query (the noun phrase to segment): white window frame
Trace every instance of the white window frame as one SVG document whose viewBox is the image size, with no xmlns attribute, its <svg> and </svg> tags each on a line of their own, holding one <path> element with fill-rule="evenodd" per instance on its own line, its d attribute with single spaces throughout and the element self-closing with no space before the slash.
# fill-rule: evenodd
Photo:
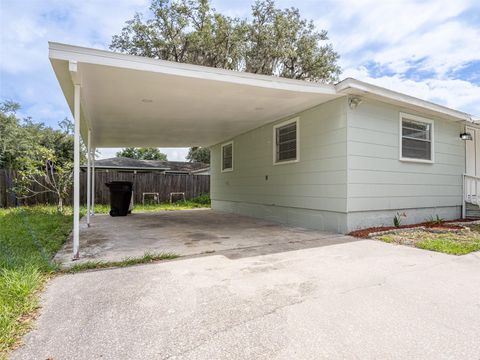
<svg viewBox="0 0 480 360">
<path fill-rule="evenodd" d="M 273 126 L 273 165 L 279 165 L 295 163 L 300 161 L 300 137 L 299 116 L 285 121 L 280 123 Z M 277 139 L 276 135 L 277 131 L 277 128 L 283 127 L 292 123 L 296 123 L 296 158 L 291 160 L 281 161 L 277 161 Z"/>
<path fill-rule="evenodd" d="M 409 162 L 426 163 L 433 164 L 435 156 L 434 135 L 434 120 L 415 115 L 406 113 L 400 112 L 399 117 L 399 160 L 402 161 Z M 407 120 L 411 120 L 426 123 L 431 125 L 431 142 L 430 140 L 431 148 L 431 160 L 403 157 L 402 153 L 403 149 L 402 143 L 403 133 L 403 119 Z"/>
<path fill-rule="evenodd" d="M 221 172 L 229 172 L 233 171 L 234 167 L 234 144 L 233 140 L 232 140 L 221 145 Z M 229 146 L 227 145 L 231 145 L 232 147 L 232 159 L 231 168 L 229 168 L 223 169 L 224 161 L 224 147 Z"/>
</svg>

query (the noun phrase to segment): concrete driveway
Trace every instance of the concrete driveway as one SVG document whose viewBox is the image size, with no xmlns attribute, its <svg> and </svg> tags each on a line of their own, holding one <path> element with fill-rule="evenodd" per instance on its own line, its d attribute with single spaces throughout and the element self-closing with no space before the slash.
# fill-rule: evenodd
<svg viewBox="0 0 480 360">
<path fill-rule="evenodd" d="M 315 359 L 476 359 L 480 356 L 480 253 L 458 257 L 367 240 L 335 245 L 232 260 L 218 255 L 193 258 L 127 268 L 66 275 L 52 279 L 43 297 L 43 308 L 35 329 L 25 339 L 25 345 L 13 354 L 12 359 Z"/>
</svg>

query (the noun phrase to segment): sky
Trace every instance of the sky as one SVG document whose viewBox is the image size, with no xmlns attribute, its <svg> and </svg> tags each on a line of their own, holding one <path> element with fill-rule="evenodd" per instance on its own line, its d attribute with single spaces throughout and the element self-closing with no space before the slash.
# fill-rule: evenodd
<svg viewBox="0 0 480 360">
<path fill-rule="evenodd" d="M 305 18 L 311 19 L 319 30 L 328 30 L 329 40 L 340 56 L 339 63 L 343 71 L 340 78 L 352 77 L 463 111 L 480 118 L 480 0 L 474 0 L 324 0 L 276 0 L 278 7 L 298 7 Z M 48 40 L 103 49 L 108 49 L 112 36 L 119 33 L 127 20 L 131 19 L 135 12 L 148 14 L 149 0 L 0 0 L 0 101 L 12 100 L 21 104 L 20 116 L 30 116 L 35 120 L 53 126 L 66 117 L 72 118 L 48 59 Z M 231 16 L 249 17 L 251 2 L 238 0 L 213 0 L 212 5 L 218 11 Z M 162 148 L 170 160 L 183 160 L 188 150 L 183 148 Z M 101 149 L 101 157 L 114 156 L 117 149 Z"/>
</svg>

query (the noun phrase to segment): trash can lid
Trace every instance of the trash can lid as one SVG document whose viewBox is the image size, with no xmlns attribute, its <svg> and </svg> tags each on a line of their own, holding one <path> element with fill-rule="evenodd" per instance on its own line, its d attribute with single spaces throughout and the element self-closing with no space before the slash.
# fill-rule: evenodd
<svg viewBox="0 0 480 360">
<path fill-rule="evenodd" d="M 112 191 L 113 190 L 123 190 L 128 189 L 128 191 L 131 191 L 133 187 L 133 182 L 127 181 L 111 181 L 104 184 Z"/>
</svg>

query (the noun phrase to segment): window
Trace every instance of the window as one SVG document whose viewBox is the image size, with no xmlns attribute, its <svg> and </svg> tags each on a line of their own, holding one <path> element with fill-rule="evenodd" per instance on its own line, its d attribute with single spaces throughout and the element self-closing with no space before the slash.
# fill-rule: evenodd
<svg viewBox="0 0 480 360">
<path fill-rule="evenodd" d="M 434 162 L 433 139 L 433 121 L 428 119 L 408 114 L 400 113 L 400 139 L 401 143 L 400 150 L 400 160 L 423 162 Z"/>
<path fill-rule="evenodd" d="M 273 131 L 274 129 L 274 164 L 279 164 L 295 162 L 299 159 L 298 149 L 299 137 L 298 118 L 284 122 L 274 126 Z"/>
<path fill-rule="evenodd" d="M 226 143 L 221 146 L 222 172 L 231 171 L 233 170 L 233 140 L 232 142 Z"/>
</svg>

